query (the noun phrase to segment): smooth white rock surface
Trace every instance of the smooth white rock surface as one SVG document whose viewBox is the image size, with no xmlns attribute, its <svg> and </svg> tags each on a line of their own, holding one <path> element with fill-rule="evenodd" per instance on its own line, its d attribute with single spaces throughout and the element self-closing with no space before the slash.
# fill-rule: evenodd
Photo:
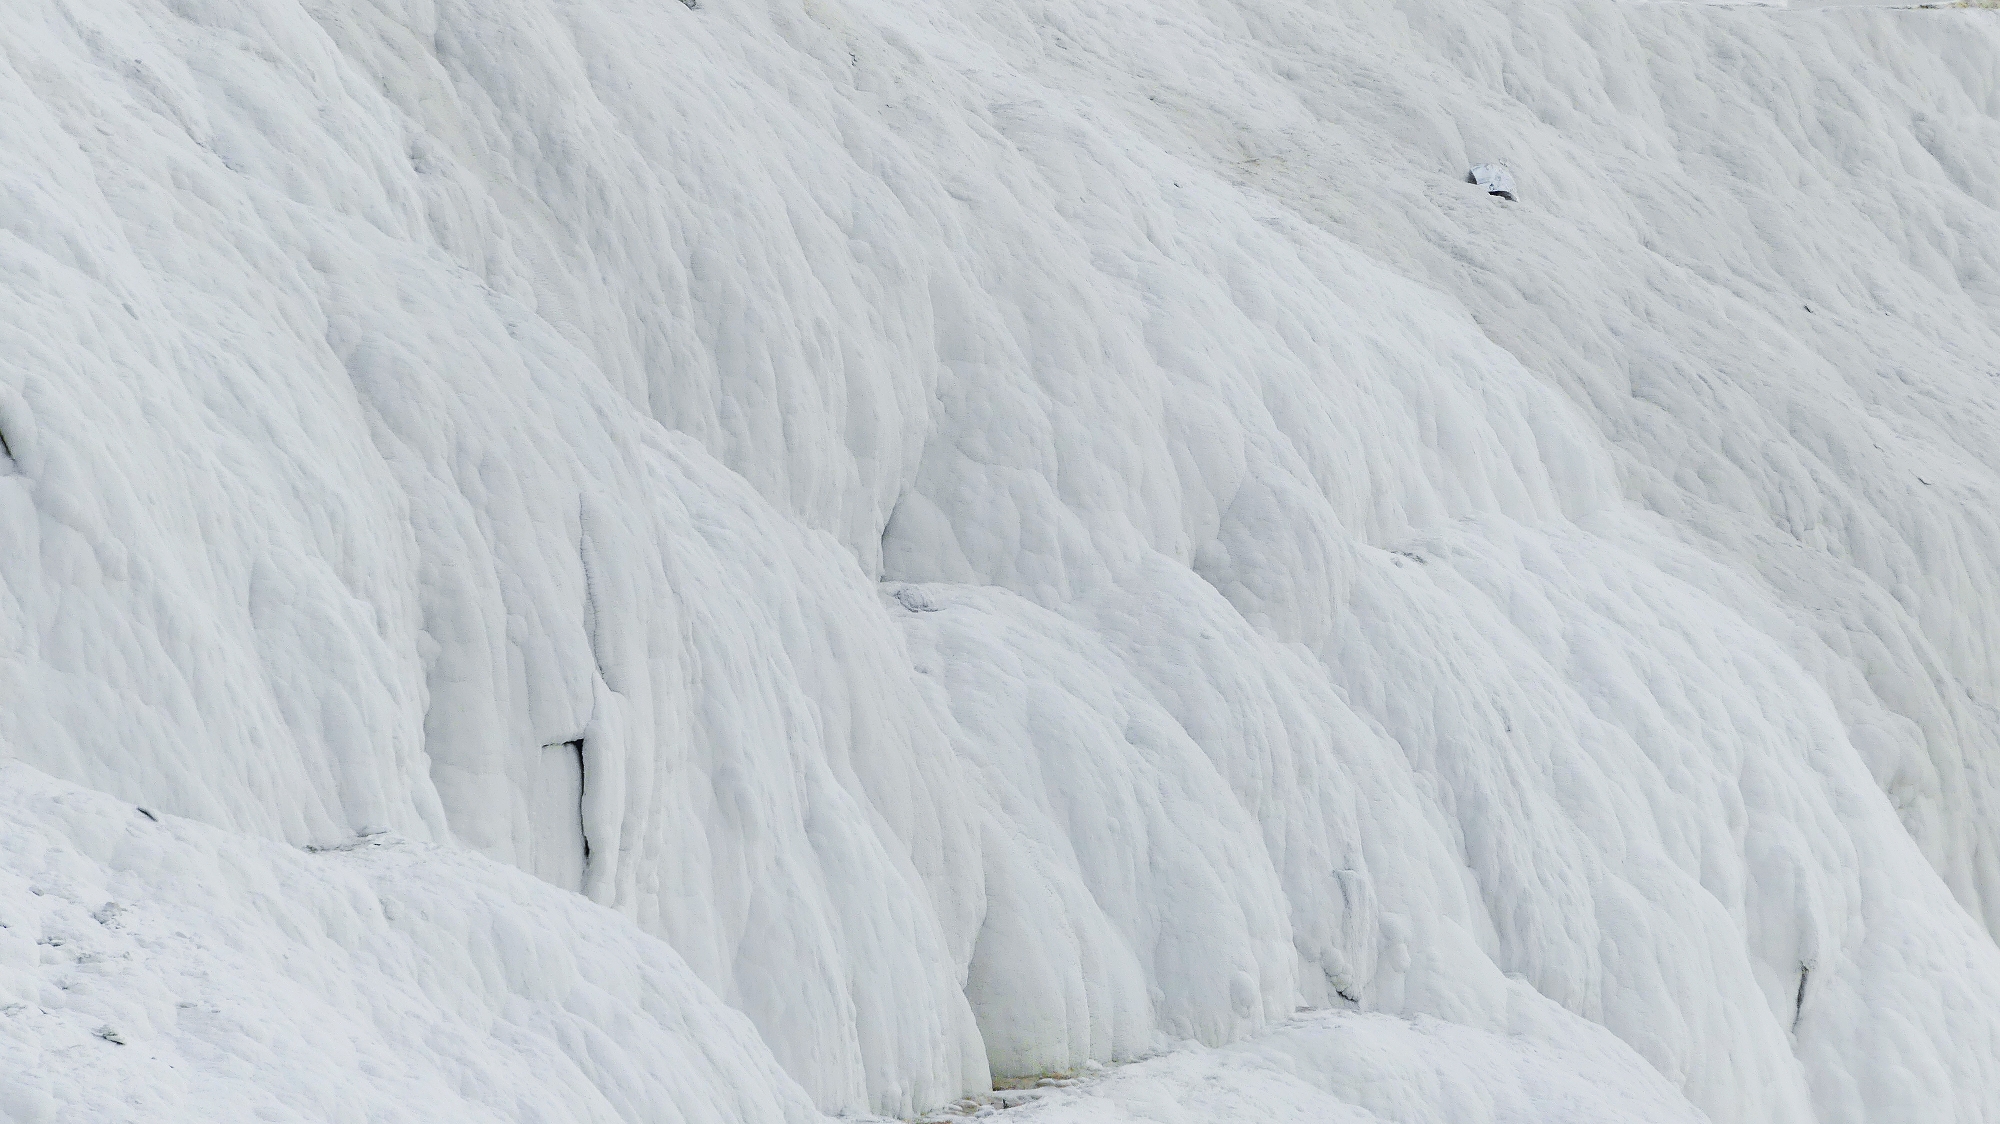
<svg viewBox="0 0 2000 1124">
<path fill-rule="evenodd" d="M 1075 1119 L 2000 1121 L 2000 238 L 2000 14 L 1488 0 L 1338 6 L 1302 0 L 706 0 L 27 0 L 0 37 L 0 807 L 0 1108 L 26 1120 L 806 1120 L 819 1111 L 916 1116 L 1007 1078 L 1162 1056 L 1025 1111 Z M 1489 159 L 1516 173 L 1516 204 L 1463 181 Z"/>
</svg>

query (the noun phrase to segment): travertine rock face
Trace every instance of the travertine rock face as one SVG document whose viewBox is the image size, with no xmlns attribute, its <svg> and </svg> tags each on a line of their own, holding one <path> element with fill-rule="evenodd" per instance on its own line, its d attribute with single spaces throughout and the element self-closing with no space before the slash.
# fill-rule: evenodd
<svg viewBox="0 0 2000 1124">
<path fill-rule="evenodd" d="M 26 1120 L 782 1120 L 926 1113 L 1006 1079 L 1176 1054 L 1016 1110 L 1067 1120 L 2000 1121 L 2000 151 L 2000 17 L 1983 11 L 1818 11 L 1498 0 L 1335 5 L 1299 0 L 712 0 L 697 9 L 649 0 L 32 0 L 0 36 L 0 992 L 0 1112 Z M 1515 202 L 1464 181 L 1490 161 L 1519 179 Z"/>
</svg>

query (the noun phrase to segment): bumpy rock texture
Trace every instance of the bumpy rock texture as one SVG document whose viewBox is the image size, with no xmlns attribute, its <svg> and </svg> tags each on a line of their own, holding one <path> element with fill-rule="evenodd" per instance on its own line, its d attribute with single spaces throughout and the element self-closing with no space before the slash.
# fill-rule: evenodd
<svg viewBox="0 0 2000 1124">
<path fill-rule="evenodd" d="M 915 1115 L 1007 1078 L 1181 1051 L 1024 1111 L 1056 1119 L 2000 1122 L 2000 98 L 2000 13 L 1776 10 L 1546 0 L 949 0 L 39 0 L 0 32 L 0 835 L 0 1113 L 24 1119 L 812 1121 L 818 1111 Z M 1518 203 L 1463 182 L 1488 159 L 1515 171 Z"/>
</svg>

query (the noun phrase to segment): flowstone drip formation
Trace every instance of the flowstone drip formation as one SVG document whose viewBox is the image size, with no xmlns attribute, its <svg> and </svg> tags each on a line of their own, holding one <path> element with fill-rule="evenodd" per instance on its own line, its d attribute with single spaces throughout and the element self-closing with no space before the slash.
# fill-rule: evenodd
<svg viewBox="0 0 2000 1124">
<path fill-rule="evenodd" d="M 24 1120 L 759 1121 L 998 1110 L 1050 1120 L 2000 1122 L 2000 518 L 2000 18 L 1983 11 L 1814 10 L 1514 0 L 1023 0 L 587 0 L 48 0 L 21 6 L 0 37 L 0 1117 Z M 1503 157 L 1520 190 L 1498 201 L 1466 169 Z"/>
</svg>

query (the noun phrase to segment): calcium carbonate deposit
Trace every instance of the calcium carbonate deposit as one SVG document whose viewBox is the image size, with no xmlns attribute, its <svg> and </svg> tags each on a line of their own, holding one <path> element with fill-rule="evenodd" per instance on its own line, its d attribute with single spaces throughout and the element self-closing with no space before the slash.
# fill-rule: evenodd
<svg viewBox="0 0 2000 1124">
<path fill-rule="evenodd" d="M 824 1114 L 1054 1123 L 1997 1124 L 2000 1112 L 2000 11 L 1501 0 L 19 0 L 0 27 L 0 1118 L 12 1122 L 623 1122 L 817 1124 Z M 1512 201 L 1467 180 L 1484 163 L 1509 169 Z"/>
</svg>

